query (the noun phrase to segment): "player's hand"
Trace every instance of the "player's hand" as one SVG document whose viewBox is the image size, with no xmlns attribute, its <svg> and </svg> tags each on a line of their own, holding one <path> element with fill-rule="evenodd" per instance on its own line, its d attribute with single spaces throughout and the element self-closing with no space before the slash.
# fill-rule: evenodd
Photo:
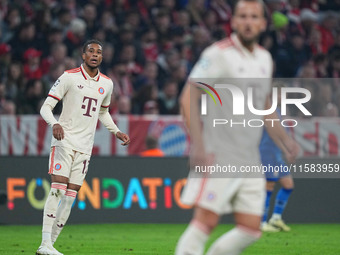
<svg viewBox="0 0 340 255">
<path fill-rule="evenodd" d="M 64 131 L 61 125 L 59 124 L 54 124 L 52 130 L 53 128 L 53 134 L 54 138 L 60 141 L 60 140 L 64 139 Z"/>
<path fill-rule="evenodd" d="M 289 164 L 290 163 L 295 163 L 296 159 L 300 150 L 300 147 L 296 141 L 292 139 L 288 139 L 290 140 L 286 141 L 285 146 L 286 146 L 285 157 Z"/>
<path fill-rule="evenodd" d="M 121 132 L 117 132 L 116 135 L 116 137 L 122 141 L 124 142 L 122 143 L 120 144 L 124 146 L 125 146 L 129 144 L 130 143 L 130 139 L 128 135 L 124 133 Z"/>
</svg>

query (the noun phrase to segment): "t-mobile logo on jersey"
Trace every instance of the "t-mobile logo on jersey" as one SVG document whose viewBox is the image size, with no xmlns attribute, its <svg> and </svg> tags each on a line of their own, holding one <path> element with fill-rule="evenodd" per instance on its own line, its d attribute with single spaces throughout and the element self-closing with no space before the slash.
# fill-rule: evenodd
<svg viewBox="0 0 340 255">
<path fill-rule="evenodd" d="M 86 113 L 82 115 L 86 116 L 91 117 L 93 117 L 90 114 L 91 109 L 92 111 L 96 111 L 96 107 L 95 106 L 97 106 L 97 99 L 88 97 L 85 96 L 83 99 L 83 103 L 85 103 L 85 104 L 83 104 L 81 108 L 84 109 L 86 109 Z M 92 107 L 92 102 L 94 102 L 94 106 Z M 87 101 L 87 106 L 86 103 L 86 102 L 84 101 Z"/>
</svg>

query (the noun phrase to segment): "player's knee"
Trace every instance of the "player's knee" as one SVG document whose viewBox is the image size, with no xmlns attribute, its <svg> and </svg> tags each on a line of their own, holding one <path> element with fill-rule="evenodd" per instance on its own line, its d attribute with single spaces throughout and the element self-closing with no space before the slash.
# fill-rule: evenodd
<svg viewBox="0 0 340 255">
<path fill-rule="evenodd" d="M 68 183 L 67 189 L 70 189 L 78 192 L 80 190 L 81 186 L 76 184 Z"/>
<path fill-rule="evenodd" d="M 275 182 L 273 181 L 267 181 L 266 184 L 266 190 L 271 191 L 273 191 L 275 186 Z"/>
<path fill-rule="evenodd" d="M 57 183 L 68 184 L 69 178 L 62 176 L 55 175 L 51 175 L 51 179 L 52 183 Z"/>
<path fill-rule="evenodd" d="M 219 221 L 220 216 L 217 214 L 209 210 L 207 210 L 199 207 L 195 209 L 194 218 L 194 220 L 199 222 L 205 226 L 209 231 L 210 232 L 216 227 Z"/>
<path fill-rule="evenodd" d="M 285 189 L 289 190 L 293 190 L 294 188 L 294 182 L 292 178 L 288 177 L 286 178 L 282 178 L 280 181 L 281 186 Z"/>
</svg>

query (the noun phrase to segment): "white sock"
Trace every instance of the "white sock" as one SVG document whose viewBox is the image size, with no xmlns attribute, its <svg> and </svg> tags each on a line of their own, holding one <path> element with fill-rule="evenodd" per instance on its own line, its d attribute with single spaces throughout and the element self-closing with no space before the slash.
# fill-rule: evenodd
<svg viewBox="0 0 340 255">
<path fill-rule="evenodd" d="M 271 219 L 276 220 L 281 220 L 282 219 L 282 215 L 281 214 L 273 213 L 272 217 L 271 218 Z"/>
<path fill-rule="evenodd" d="M 61 202 L 56 213 L 57 217 L 53 225 L 51 238 L 52 240 L 53 245 L 54 244 L 63 228 L 67 221 L 69 217 L 72 207 L 73 204 L 77 194 L 77 191 L 69 189 L 68 188 L 64 196 L 62 196 Z"/>
<path fill-rule="evenodd" d="M 241 254 L 242 251 L 260 238 L 261 234 L 261 231 L 255 231 L 242 226 L 238 226 L 226 233 L 216 240 L 208 250 L 207 255 L 226 255 L 224 254 L 232 255 L 236 255 Z"/>
<path fill-rule="evenodd" d="M 209 228 L 204 225 L 201 223 L 193 219 L 185 231 L 180 238 L 177 244 L 176 249 L 175 255 L 202 255 L 204 251 L 205 244 L 209 236 L 210 232 Z"/>
<path fill-rule="evenodd" d="M 42 243 L 47 242 L 51 242 L 51 237 L 52 227 L 56 218 L 56 214 L 58 205 L 61 198 L 65 193 L 66 192 L 67 184 L 59 183 L 53 183 L 52 182 L 51 187 L 49 194 L 45 203 L 43 214 L 42 241 Z"/>
</svg>

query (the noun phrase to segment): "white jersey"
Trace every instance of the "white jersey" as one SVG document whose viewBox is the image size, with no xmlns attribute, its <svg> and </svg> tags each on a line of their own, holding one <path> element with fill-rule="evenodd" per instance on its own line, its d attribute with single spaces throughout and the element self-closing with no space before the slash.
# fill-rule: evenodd
<svg viewBox="0 0 340 255">
<path fill-rule="evenodd" d="M 51 89 L 48 95 L 49 96 L 59 101 L 63 99 L 63 109 L 58 122 L 64 130 L 64 139 L 59 141 L 52 136 L 52 141 L 51 146 L 58 146 L 70 148 L 76 151 L 91 155 L 94 139 L 95 132 L 98 120 L 99 112 L 101 107 L 107 108 L 110 104 L 111 96 L 113 89 L 113 84 L 111 79 L 99 72 L 94 78 L 90 77 L 82 66 L 81 67 L 66 71 L 59 78 Z"/>
<path fill-rule="evenodd" d="M 221 84 L 230 83 L 240 88 L 245 96 L 245 103 L 247 99 L 246 95 L 248 87 L 255 87 L 254 102 L 254 107 L 259 110 L 264 110 L 266 98 L 270 93 L 271 85 L 271 78 L 273 70 L 272 58 L 269 52 L 261 47 L 256 45 L 252 53 L 242 45 L 235 33 L 234 34 L 229 38 L 217 42 L 205 49 L 189 76 L 190 80 L 196 82 L 203 82 L 213 87 L 217 84 Z M 217 91 L 221 99 L 223 106 L 219 105 L 218 99 L 216 106 L 212 100 L 207 99 L 207 115 L 202 117 L 203 123 L 203 134 L 205 146 L 208 153 L 214 153 L 217 160 L 226 164 L 242 164 L 247 165 L 260 163 L 260 159 L 258 147 L 262 133 L 262 128 L 255 128 L 243 127 L 243 124 L 235 125 L 231 128 L 230 121 L 241 123 L 250 119 L 263 119 L 263 116 L 255 116 L 250 114 L 246 102 L 245 104 L 245 115 L 233 115 L 233 101 L 232 94 L 225 89 L 221 89 Z M 213 119 L 222 118 L 228 120 L 228 124 L 212 127 Z"/>
</svg>

